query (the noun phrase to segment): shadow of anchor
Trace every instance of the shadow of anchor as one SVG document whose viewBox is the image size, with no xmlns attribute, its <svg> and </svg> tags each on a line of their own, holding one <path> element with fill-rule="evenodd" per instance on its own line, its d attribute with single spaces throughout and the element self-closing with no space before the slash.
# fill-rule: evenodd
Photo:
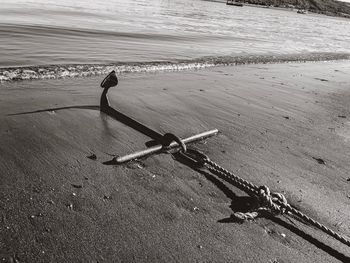
<svg viewBox="0 0 350 263">
<path fill-rule="evenodd" d="M 103 90 L 100 100 L 100 106 L 96 105 L 67 106 L 63 107 L 49 108 L 40 110 L 10 114 L 6 116 L 13 116 L 29 114 L 37 113 L 54 111 L 70 109 L 81 109 L 98 110 L 118 121 L 128 126 L 149 137 L 154 141 L 147 142 L 145 146 L 151 146 L 157 144 L 162 141 L 163 135 L 153 130 L 139 122 L 131 118 L 119 111 L 111 107 L 107 96 L 108 90 L 118 84 L 118 79 L 114 70 L 109 73 L 101 83 L 101 87 Z"/>
</svg>

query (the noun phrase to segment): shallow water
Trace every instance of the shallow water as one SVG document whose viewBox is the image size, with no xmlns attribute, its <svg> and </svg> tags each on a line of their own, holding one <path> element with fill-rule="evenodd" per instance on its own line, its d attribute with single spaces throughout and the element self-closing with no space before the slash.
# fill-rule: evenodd
<svg viewBox="0 0 350 263">
<path fill-rule="evenodd" d="M 85 76 L 104 73 L 112 67 L 121 72 L 149 70 L 180 69 L 209 66 L 213 64 L 243 63 L 245 59 L 257 62 L 267 60 L 272 61 L 288 57 L 297 61 L 302 53 L 302 60 L 341 58 L 347 58 L 350 53 L 350 20 L 310 14 L 302 15 L 290 11 L 248 7 L 237 7 L 227 6 L 223 3 L 197 0 L 108 0 L 2 0 L 0 8 L 0 81 L 23 79 L 52 78 L 71 76 Z"/>
</svg>

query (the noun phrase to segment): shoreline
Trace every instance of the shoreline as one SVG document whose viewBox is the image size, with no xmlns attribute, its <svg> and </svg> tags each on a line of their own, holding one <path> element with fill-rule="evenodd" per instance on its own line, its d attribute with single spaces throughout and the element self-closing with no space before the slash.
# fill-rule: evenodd
<svg viewBox="0 0 350 263">
<path fill-rule="evenodd" d="M 105 75 L 114 70 L 119 74 L 157 72 L 179 72 L 189 70 L 199 70 L 216 67 L 263 64 L 303 63 L 308 62 L 331 61 L 350 61 L 350 53 L 316 52 L 309 53 L 279 54 L 258 54 L 242 55 L 220 56 L 209 56 L 186 60 L 162 61 L 136 62 L 121 62 L 109 64 L 68 64 L 46 65 L 19 66 L 15 67 L 0 67 L 0 88 L 2 83 L 31 80 L 47 80 L 71 78 L 79 78 L 99 76 Z"/>
<path fill-rule="evenodd" d="M 4 248 L 0 258 L 22 262 L 71 261 L 160 262 L 168 261 L 194 262 L 253 262 L 260 261 L 297 262 L 336 262 L 348 260 L 350 256 L 347 247 L 323 233 L 292 218 L 279 217 L 275 219 L 263 218 L 241 224 L 229 221 L 232 212 L 244 210 L 252 200 L 245 193 L 215 177 L 197 172 L 166 154 L 157 155 L 121 166 L 105 165 L 115 155 L 121 155 L 146 148 L 145 143 L 151 139 L 101 113 L 98 109 L 101 77 L 29 81 L 3 83 L 0 89 L 0 132 L 2 139 L 0 161 L 1 194 L 0 203 L 2 225 L 0 229 L 1 242 Z M 109 91 L 109 99 L 112 106 L 161 133 L 171 132 L 183 138 L 217 127 L 221 134 L 195 146 L 225 168 L 258 185 L 267 185 L 274 191 L 285 193 L 290 204 L 343 235 L 350 236 L 350 216 L 347 212 L 350 203 L 348 175 L 350 146 L 349 142 L 350 94 L 348 90 L 349 61 L 307 63 L 263 64 L 217 67 L 195 71 L 148 73 L 135 73 L 119 76 L 119 85 Z M 318 163 L 316 159 L 323 159 L 325 164 Z"/>
</svg>

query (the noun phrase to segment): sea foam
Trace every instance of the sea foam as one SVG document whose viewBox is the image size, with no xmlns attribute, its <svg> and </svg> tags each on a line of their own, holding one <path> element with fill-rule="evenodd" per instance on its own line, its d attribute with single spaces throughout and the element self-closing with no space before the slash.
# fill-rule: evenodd
<svg viewBox="0 0 350 263">
<path fill-rule="evenodd" d="M 249 64 L 270 63 L 282 63 L 295 62 L 318 61 L 341 60 L 346 60 L 350 59 L 350 54 L 346 53 L 310 53 L 306 54 L 282 55 L 258 55 L 236 56 L 205 57 L 189 60 L 165 61 L 141 62 L 124 62 L 109 64 L 78 64 L 56 65 L 31 66 L 23 67 L 16 67 L 0 68 L 0 82 L 28 80 L 53 79 L 67 78 L 84 77 L 103 75 L 113 70 L 120 74 L 136 72 L 153 72 L 170 71 L 195 70 L 217 66 L 225 66 Z"/>
</svg>

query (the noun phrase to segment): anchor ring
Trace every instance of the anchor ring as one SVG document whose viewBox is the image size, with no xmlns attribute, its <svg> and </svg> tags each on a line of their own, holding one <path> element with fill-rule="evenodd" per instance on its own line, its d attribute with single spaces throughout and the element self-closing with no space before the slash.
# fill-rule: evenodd
<svg viewBox="0 0 350 263">
<path fill-rule="evenodd" d="M 187 148 L 184 142 L 177 136 L 171 133 L 168 133 L 164 134 L 161 141 L 162 141 L 162 146 L 166 148 L 174 141 L 178 143 L 181 148 L 181 149 L 184 154 L 187 150 Z"/>
</svg>

